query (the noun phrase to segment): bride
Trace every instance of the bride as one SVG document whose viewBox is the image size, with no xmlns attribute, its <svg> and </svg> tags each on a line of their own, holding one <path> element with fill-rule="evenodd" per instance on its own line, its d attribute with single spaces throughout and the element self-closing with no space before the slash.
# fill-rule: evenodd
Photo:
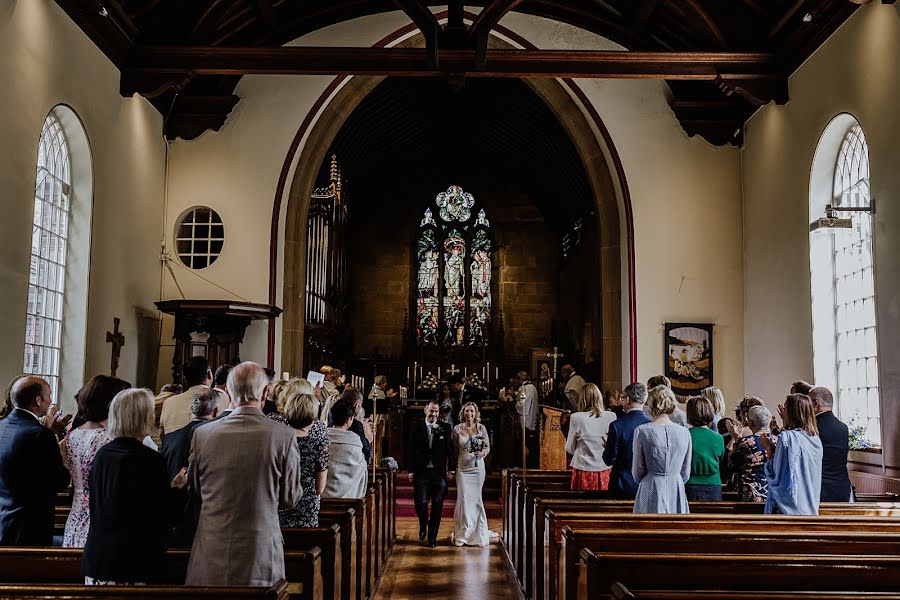
<svg viewBox="0 0 900 600">
<path fill-rule="evenodd" d="M 458 451 L 458 465 L 456 473 L 457 496 L 454 514 L 454 532 L 451 537 L 451 542 L 457 546 L 469 545 L 482 547 L 488 545 L 495 535 L 488 530 L 487 519 L 482 497 L 482 489 L 485 479 L 485 470 L 484 459 L 490 452 L 489 440 L 487 431 L 480 421 L 480 413 L 476 403 L 468 402 L 462 408 L 459 414 L 460 424 L 454 428 L 453 435 Z"/>
</svg>

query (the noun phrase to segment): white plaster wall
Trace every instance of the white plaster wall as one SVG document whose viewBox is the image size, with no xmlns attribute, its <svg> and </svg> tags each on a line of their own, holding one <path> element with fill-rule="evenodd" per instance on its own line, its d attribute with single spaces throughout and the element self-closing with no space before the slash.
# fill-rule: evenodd
<svg viewBox="0 0 900 600">
<path fill-rule="evenodd" d="M 82 120 L 91 149 L 94 184 L 85 366 L 85 376 L 109 372 L 109 348 L 104 333 L 112 328 L 113 317 L 119 317 L 126 341 L 117 375 L 134 382 L 137 371 L 136 309 L 154 310 L 152 302 L 158 298 L 159 280 L 158 255 L 164 175 L 164 147 L 161 134 L 162 117 L 143 99 L 124 99 L 118 94 L 119 72 L 52 0 L 0 0 L 0 76 L 3 92 L 0 96 L 0 198 L 3 214 L 0 224 L 0 327 L 0 381 L 4 382 L 22 369 L 29 254 L 38 138 L 44 118 L 56 104 L 67 104 Z M 62 404 L 71 410 L 76 389 L 61 389 Z"/>
<path fill-rule="evenodd" d="M 701 139 L 688 139 L 666 104 L 665 85 L 656 81 L 579 81 L 608 126 L 623 163 L 635 210 L 638 335 L 638 376 L 643 380 L 662 371 L 662 321 L 689 321 L 716 322 L 715 347 L 716 381 L 732 402 L 743 393 L 743 368 L 741 200 L 739 152 L 732 148 L 714 148 Z M 219 211 L 225 221 L 227 240 L 220 260 L 201 273 L 236 294 L 257 302 L 266 301 L 270 217 L 279 173 L 293 136 L 314 101 L 332 79 L 328 77 L 251 76 L 243 78 L 236 92 L 242 99 L 220 132 L 203 134 L 197 141 L 173 143 L 169 185 L 170 202 L 166 232 L 171 237 L 175 219 L 184 209 L 196 204 L 207 204 Z M 370 45 L 409 22 L 403 14 L 396 12 L 342 23 L 305 36 L 294 43 L 305 45 Z M 501 23 L 542 48 L 606 48 L 615 46 L 597 36 L 547 20 L 512 13 Z M 228 294 L 179 270 L 180 283 L 188 296 L 225 298 Z M 248 334 L 241 354 L 247 359 L 265 360 L 265 327 L 254 327 Z M 166 284 L 166 295 L 172 298 L 175 288 Z"/>
<path fill-rule="evenodd" d="M 855 116 L 863 128 L 869 145 L 872 194 L 877 200 L 876 230 L 876 295 L 882 386 L 882 415 L 890 432 L 894 432 L 897 414 L 895 403 L 900 387 L 900 367 L 893 355 L 900 330 L 900 226 L 900 209 L 897 201 L 900 188 L 900 146 L 896 143 L 900 127 L 897 99 L 900 95 L 900 64 L 895 58 L 900 52 L 900 17 L 895 7 L 875 2 L 863 6 L 811 57 L 790 77 L 790 102 L 784 106 L 769 105 L 757 112 L 748 124 L 742 158 L 745 206 L 744 248 L 745 258 L 745 388 L 763 397 L 772 405 L 783 399 L 791 382 L 799 378 L 813 380 L 808 228 L 810 171 L 819 138 L 832 118 L 843 111 Z M 886 453 L 894 438 L 896 433 L 884 437 Z M 888 465 L 900 466 L 900 461 L 889 456 Z"/>
</svg>

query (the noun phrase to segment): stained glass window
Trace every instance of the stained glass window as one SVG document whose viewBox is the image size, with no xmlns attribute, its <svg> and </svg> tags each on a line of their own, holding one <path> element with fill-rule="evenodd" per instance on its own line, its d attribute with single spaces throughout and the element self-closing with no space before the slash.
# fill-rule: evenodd
<svg viewBox="0 0 900 600">
<path fill-rule="evenodd" d="M 473 219 L 474 197 L 457 186 L 451 186 L 448 190 L 437 195 L 434 210 L 430 207 L 425 210 L 420 226 L 417 253 L 416 307 L 417 337 L 419 344 L 426 346 L 484 346 L 488 343 L 492 304 L 491 285 L 492 256 L 493 246 L 490 233 L 490 224 L 483 209 L 478 210 L 477 217 Z"/>
</svg>

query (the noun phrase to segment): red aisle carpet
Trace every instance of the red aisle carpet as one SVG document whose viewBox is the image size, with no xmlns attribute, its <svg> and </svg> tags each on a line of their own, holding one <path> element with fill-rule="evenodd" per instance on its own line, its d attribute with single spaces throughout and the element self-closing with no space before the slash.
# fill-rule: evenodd
<svg viewBox="0 0 900 600">
<path fill-rule="evenodd" d="M 501 480 L 499 472 L 489 472 L 486 477 L 483 492 L 483 498 L 488 519 L 499 519 L 501 515 L 500 495 L 501 491 Z M 409 479 L 406 471 L 400 471 L 397 476 L 397 517 L 415 517 L 413 486 Z M 456 497 L 456 487 L 454 482 L 449 482 L 448 493 L 443 506 L 443 518 L 452 518 L 455 507 Z"/>
</svg>

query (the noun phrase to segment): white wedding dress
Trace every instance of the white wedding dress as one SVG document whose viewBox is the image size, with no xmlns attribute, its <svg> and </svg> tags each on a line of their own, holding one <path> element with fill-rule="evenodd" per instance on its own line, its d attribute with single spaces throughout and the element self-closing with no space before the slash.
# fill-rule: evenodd
<svg viewBox="0 0 900 600">
<path fill-rule="evenodd" d="M 478 431 L 488 445 L 482 452 L 483 456 L 477 459 L 477 467 L 475 457 L 467 449 L 469 438 L 461 429 L 465 426 L 461 424 L 454 427 L 454 438 L 458 451 L 458 462 L 456 474 L 457 495 L 454 513 L 454 531 L 450 538 L 453 545 L 487 546 L 496 535 L 488 529 L 486 514 L 482 497 L 482 490 L 485 479 L 485 469 L 484 458 L 490 451 L 487 430 L 483 425 L 478 424 Z"/>
</svg>

